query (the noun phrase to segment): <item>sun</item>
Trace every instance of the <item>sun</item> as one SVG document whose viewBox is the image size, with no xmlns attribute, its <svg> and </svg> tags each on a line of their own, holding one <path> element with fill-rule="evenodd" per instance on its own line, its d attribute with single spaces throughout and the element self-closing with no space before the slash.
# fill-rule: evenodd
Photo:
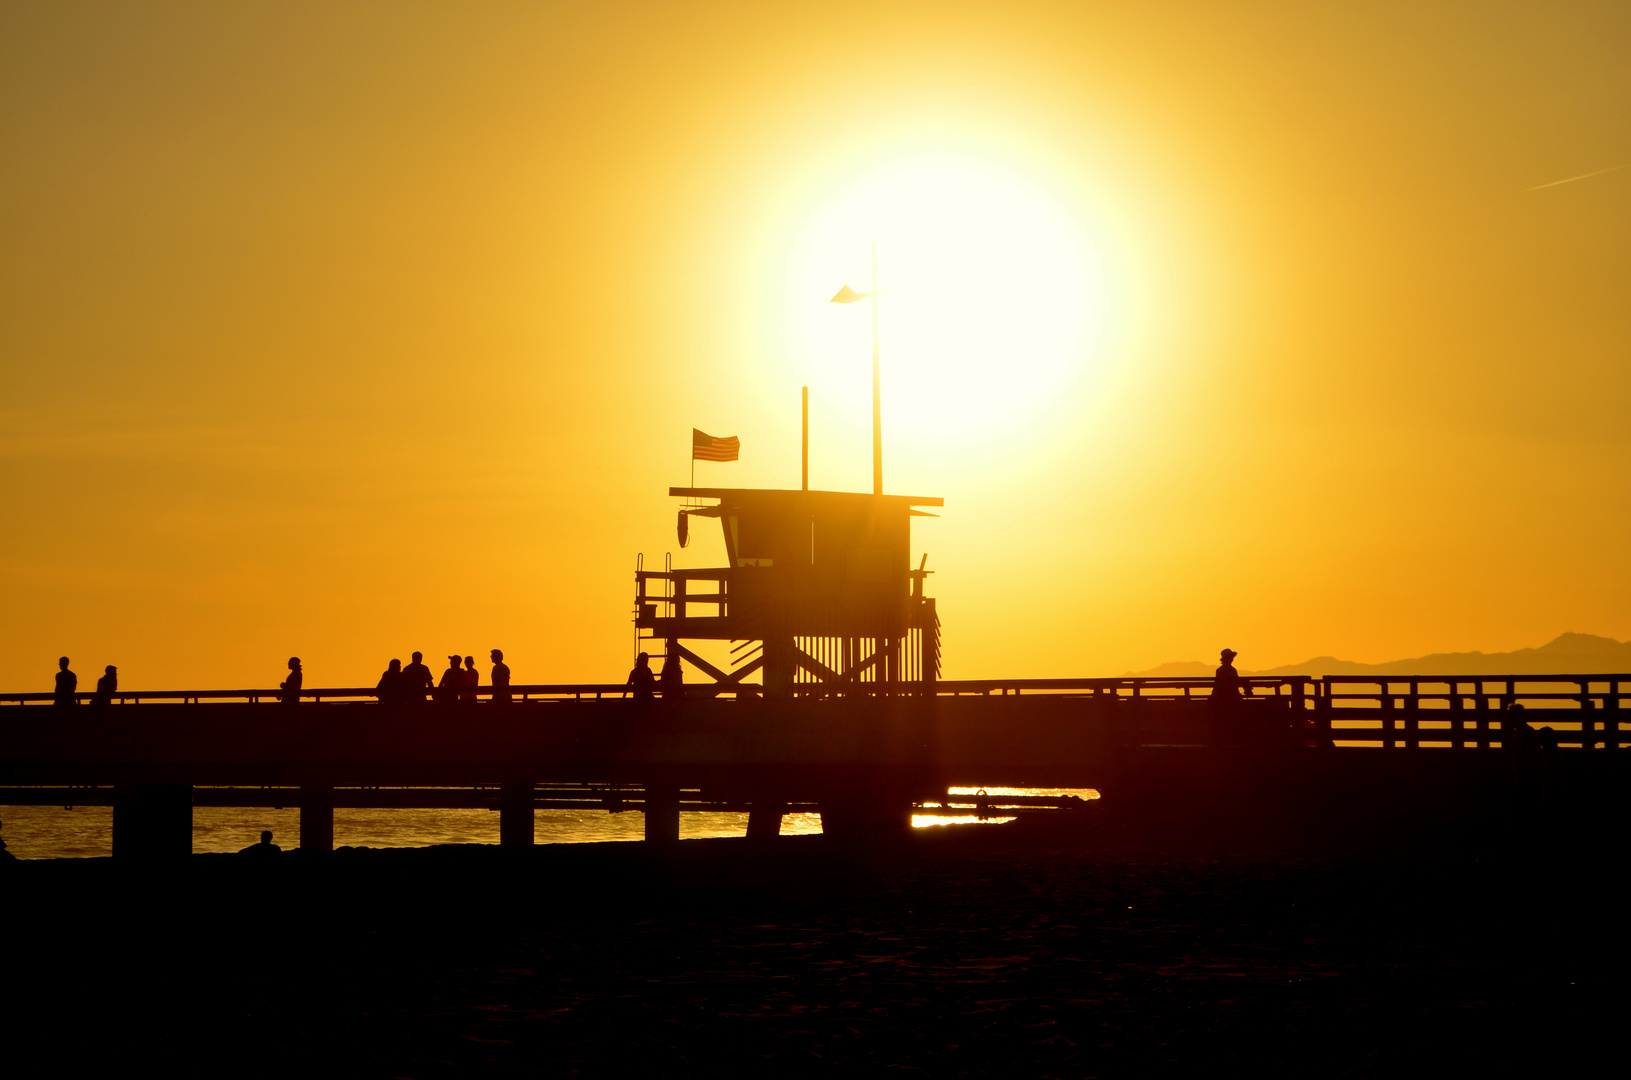
<svg viewBox="0 0 1631 1080">
<path fill-rule="evenodd" d="M 1102 273 L 1081 222 L 1040 184 L 992 163 L 956 157 L 921 157 L 879 168 L 838 187 L 808 218 L 790 253 L 785 294 L 785 348 L 800 377 L 845 420 L 859 428 L 870 423 L 871 314 L 867 303 L 835 304 L 827 301 L 843 284 L 863 293 L 872 290 L 871 251 L 876 243 L 885 440 L 938 450 L 1010 438 L 1021 429 L 1055 418 L 1070 389 L 1090 370 L 1103 313 Z"/>
</svg>

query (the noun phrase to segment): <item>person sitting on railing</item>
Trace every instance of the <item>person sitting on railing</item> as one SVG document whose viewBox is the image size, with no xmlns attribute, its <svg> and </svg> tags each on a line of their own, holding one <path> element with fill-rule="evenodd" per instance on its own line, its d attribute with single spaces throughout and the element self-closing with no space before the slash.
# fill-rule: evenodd
<svg viewBox="0 0 1631 1080">
<path fill-rule="evenodd" d="M 495 648 L 489 651 L 493 666 L 491 670 L 492 704 L 509 704 L 512 700 L 509 688 L 511 679 L 510 669 L 503 661 L 503 651 Z"/>
<path fill-rule="evenodd" d="M 648 653 L 642 652 L 638 654 L 635 666 L 631 671 L 626 684 L 636 702 L 648 702 L 653 701 L 657 678 L 650 668 L 650 657 Z"/>
<path fill-rule="evenodd" d="M 288 661 L 289 676 L 280 685 L 280 700 L 287 705 L 295 705 L 299 703 L 301 690 L 303 682 L 303 674 L 300 657 L 290 657 Z"/>
<path fill-rule="evenodd" d="M 389 662 L 387 670 L 383 673 L 376 687 L 376 696 L 382 704 L 400 704 L 405 698 L 405 678 L 400 659 L 393 659 Z"/>
<path fill-rule="evenodd" d="M 1217 707 L 1228 707 L 1239 703 L 1242 695 L 1242 680 L 1233 662 L 1238 653 L 1232 649 L 1224 648 L 1220 654 L 1221 662 L 1215 673 L 1214 682 L 1211 693 L 1211 703 Z"/>
<path fill-rule="evenodd" d="M 450 663 L 437 685 L 434 697 L 438 702 L 455 703 L 458 699 L 459 692 L 464 683 L 464 674 L 462 668 L 462 657 L 457 654 L 453 654 L 448 657 Z"/>
<path fill-rule="evenodd" d="M 424 704 L 426 700 L 426 692 L 434 689 L 435 682 L 428 666 L 423 663 L 423 654 L 417 650 L 411 653 L 411 663 L 403 669 L 402 691 L 404 700 L 411 703 Z"/>
<path fill-rule="evenodd" d="M 59 657 L 59 672 L 55 675 L 54 706 L 69 706 L 76 705 L 77 675 L 69 669 L 70 660 L 67 656 Z"/>
<path fill-rule="evenodd" d="M 117 667 L 111 664 L 106 666 L 104 675 L 98 680 L 95 695 L 92 700 L 91 705 L 110 705 L 112 697 L 117 693 Z"/>
<path fill-rule="evenodd" d="M 477 689 L 480 684 L 480 676 L 475 667 L 474 656 L 466 656 L 464 660 L 465 668 L 462 674 L 461 684 L 463 688 L 458 696 L 461 703 L 474 704 L 477 700 Z"/>
</svg>

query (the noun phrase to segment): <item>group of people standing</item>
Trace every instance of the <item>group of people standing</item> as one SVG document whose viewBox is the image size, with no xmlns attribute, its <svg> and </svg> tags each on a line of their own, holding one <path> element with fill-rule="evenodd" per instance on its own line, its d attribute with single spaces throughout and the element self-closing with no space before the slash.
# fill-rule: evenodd
<svg viewBox="0 0 1631 1080">
<path fill-rule="evenodd" d="M 386 704 L 421 703 L 428 701 L 474 703 L 482 680 L 473 656 L 450 655 L 448 668 L 437 682 L 419 652 L 412 652 L 410 664 L 404 666 L 399 659 L 392 659 L 380 679 L 376 689 L 377 699 Z M 503 660 L 503 650 L 493 649 L 489 651 L 492 664 L 490 680 L 492 703 L 507 704 L 512 702 L 510 670 Z"/>
<path fill-rule="evenodd" d="M 475 701 L 482 681 L 473 656 L 450 655 L 448 668 L 437 683 L 419 652 L 413 652 L 411 664 L 404 667 L 399 659 L 393 659 L 379 681 L 376 692 L 380 701 L 387 703 L 426 702 L 428 694 L 435 701 Z M 78 676 L 69 668 L 70 658 L 59 657 L 59 670 L 56 675 L 53 703 L 58 706 L 78 705 Z M 493 703 L 511 703 L 510 670 L 503 660 L 502 650 L 492 648 L 490 655 L 493 664 L 490 681 Z M 289 657 L 287 664 L 289 674 L 279 685 L 279 700 L 286 705 L 297 705 L 301 699 L 304 674 L 300 657 Z M 91 705 L 108 705 L 117 694 L 117 667 L 110 664 L 98 681 Z"/>
<path fill-rule="evenodd" d="M 78 704 L 77 685 L 77 676 L 69 667 L 70 657 L 59 657 L 59 670 L 55 678 L 53 704 L 57 706 L 73 706 Z M 105 667 L 105 674 L 98 680 L 95 693 L 90 703 L 94 705 L 109 705 L 117 692 L 117 667 L 110 664 Z"/>
</svg>

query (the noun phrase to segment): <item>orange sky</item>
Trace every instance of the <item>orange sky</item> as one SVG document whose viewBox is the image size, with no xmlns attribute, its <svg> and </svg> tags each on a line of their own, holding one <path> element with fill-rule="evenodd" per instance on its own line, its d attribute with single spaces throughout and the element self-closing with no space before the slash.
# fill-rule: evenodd
<svg viewBox="0 0 1631 1080">
<path fill-rule="evenodd" d="M 110 661 L 128 688 L 275 685 L 291 652 L 305 658 L 308 685 L 372 684 L 389 657 L 505 648 L 518 681 L 620 679 L 629 664 L 633 558 L 674 548 L 668 484 L 686 482 L 689 428 L 742 436 L 741 463 L 699 466 L 699 483 L 796 486 L 799 384 L 812 384 L 814 487 L 867 489 L 866 313 L 822 304 L 844 282 L 861 289 L 870 232 L 901 317 L 884 310 L 886 476 L 891 492 L 946 496 L 945 517 L 918 525 L 945 625 L 946 676 L 1102 675 L 1236 648 L 1249 669 L 1330 653 L 1356 660 L 1537 645 L 1565 629 L 1631 639 L 1631 304 L 1631 168 L 1535 191 L 1534 186 L 1631 162 L 1631 8 L 1597 4 L 1035 4 L 337 5 L 7 5 L 0 12 L 0 482 L 0 688 L 48 690 L 56 656 L 70 654 L 85 686 Z M 1006 223 L 1034 220 L 1063 254 L 1045 265 L 1004 247 Z M 854 207 L 902 182 L 923 204 Z M 905 314 L 914 283 L 933 301 L 916 324 Z M 700 566 L 718 554 L 702 542 L 681 557 Z M 920 231 L 888 232 L 909 211 Z"/>
</svg>

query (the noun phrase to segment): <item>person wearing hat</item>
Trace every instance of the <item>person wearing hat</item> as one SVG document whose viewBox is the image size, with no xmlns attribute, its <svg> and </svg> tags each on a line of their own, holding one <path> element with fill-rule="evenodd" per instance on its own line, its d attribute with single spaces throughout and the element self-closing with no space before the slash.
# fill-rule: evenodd
<svg viewBox="0 0 1631 1080">
<path fill-rule="evenodd" d="M 1220 652 L 1220 665 L 1216 670 L 1211 696 L 1213 704 L 1220 707 L 1238 703 L 1241 698 L 1241 678 L 1233 663 L 1237 654 L 1234 650 L 1226 648 Z"/>
</svg>

